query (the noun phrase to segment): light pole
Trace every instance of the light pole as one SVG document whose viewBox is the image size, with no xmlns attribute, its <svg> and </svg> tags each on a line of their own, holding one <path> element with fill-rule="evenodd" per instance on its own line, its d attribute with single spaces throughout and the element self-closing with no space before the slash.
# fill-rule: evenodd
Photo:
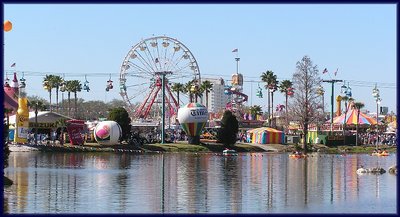
<svg viewBox="0 0 400 217">
<path fill-rule="evenodd" d="M 270 125 L 271 127 L 275 127 L 274 117 L 273 112 L 274 112 L 273 101 L 273 97 L 274 93 L 277 89 L 277 85 L 276 83 L 272 83 L 269 88 L 270 88 L 269 91 L 271 95 L 271 113 L 270 117 L 271 117 L 270 121 Z"/>
<path fill-rule="evenodd" d="M 319 86 L 317 90 L 317 94 L 321 96 L 322 98 L 322 112 L 324 116 L 325 119 L 324 103 L 324 94 L 325 92 L 322 86 Z"/>
<path fill-rule="evenodd" d="M 345 82 L 344 83 L 341 87 L 341 93 L 345 96 L 341 97 L 343 98 L 341 99 L 345 101 L 345 106 L 343 126 L 343 145 L 346 145 L 346 136 L 345 134 L 347 117 L 348 107 L 348 102 L 350 103 L 354 100 L 350 97 L 352 96 L 351 89 L 349 85 L 349 83 L 348 82 L 346 87 Z"/>
<path fill-rule="evenodd" d="M 372 95 L 375 99 L 376 103 L 376 123 L 377 121 L 376 126 L 376 150 L 378 147 L 378 123 L 379 109 L 379 105 L 381 102 L 380 93 L 378 92 L 380 92 L 378 88 L 377 89 L 377 84 L 375 84 L 375 86 L 373 90 L 372 91 Z"/>
<path fill-rule="evenodd" d="M 165 144 L 165 86 L 166 80 L 165 76 L 168 74 L 172 74 L 172 72 L 170 71 L 164 71 L 160 72 L 156 72 L 155 74 L 161 76 L 162 90 L 162 118 L 161 135 L 161 144 Z"/>
<path fill-rule="evenodd" d="M 35 145 L 37 145 L 37 141 L 38 127 L 38 122 L 37 118 L 38 112 L 38 101 L 36 101 L 35 106 L 35 136 L 34 134 L 35 138 Z"/>
<path fill-rule="evenodd" d="M 331 103 L 331 120 L 330 129 L 331 127 L 330 131 L 332 132 L 333 126 L 333 118 L 334 112 L 333 114 L 334 108 L 334 83 L 339 82 L 343 82 L 343 80 L 337 80 L 333 79 L 331 80 L 323 80 L 323 82 L 331 83 L 332 85 Z"/>
</svg>

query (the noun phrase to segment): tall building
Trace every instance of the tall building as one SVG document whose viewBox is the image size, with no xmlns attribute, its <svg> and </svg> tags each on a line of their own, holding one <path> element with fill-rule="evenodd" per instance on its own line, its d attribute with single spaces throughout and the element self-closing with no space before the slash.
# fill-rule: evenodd
<svg viewBox="0 0 400 217">
<path fill-rule="evenodd" d="M 229 97 L 229 96 L 224 93 L 224 89 L 225 83 L 223 79 L 221 78 L 202 78 L 203 81 L 206 80 L 210 81 L 213 85 L 212 89 L 208 95 L 208 109 L 209 113 L 216 113 L 224 109 L 228 101 Z M 202 101 L 204 105 L 206 105 L 205 100 L 206 102 L 206 98 L 204 93 L 203 99 Z"/>
</svg>

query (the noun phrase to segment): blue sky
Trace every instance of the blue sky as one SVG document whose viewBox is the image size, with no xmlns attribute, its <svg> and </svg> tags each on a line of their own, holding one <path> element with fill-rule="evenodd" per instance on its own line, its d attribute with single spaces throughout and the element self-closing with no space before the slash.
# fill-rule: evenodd
<svg viewBox="0 0 400 217">
<path fill-rule="evenodd" d="M 228 80 L 236 70 L 235 53 L 230 52 L 235 48 L 239 49 L 238 55 L 240 59 L 239 72 L 243 74 L 245 82 L 244 91 L 249 97 L 248 105 L 266 105 L 267 98 L 256 98 L 256 91 L 260 75 L 267 70 L 271 70 L 277 75 L 279 80 L 291 79 L 297 62 L 306 54 L 320 70 L 322 79 L 341 79 L 350 82 L 354 99 L 365 103 L 367 111 L 376 111 L 376 104 L 371 94 L 376 81 L 380 90 L 382 101 L 381 106 L 389 106 L 389 112 L 396 110 L 396 5 L 392 4 L 253 4 L 214 4 L 189 4 L 185 5 L 167 4 L 114 4 L 107 5 L 77 4 L 73 5 L 59 4 L 4 4 L 4 19 L 13 22 L 13 29 L 9 32 L 4 32 L 4 69 L 9 72 L 16 69 L 20 78 L 25 71 L 28 95 L 38 95 L 48 99 L 48 93 L 43 89 L 41 84 L 45 74 L 65 75 L 66 80 L 78 79 L 83 83 L 86 74 L 92 91 L 78 93 L 78 97 L 88 100 L 101 100 L 122 99 L 118 92 L 118 81 L 121 64 L 131 47 L 143 39 L 155 36 L 164 35 L 177 39 L 190 49 L 196 59 L 200 69 L 201 77 L 221 77 Z M 325 96 L 326 110 L 330 110 L 331 84 L 323 84 L 326 91 Z M 116 88 L 108 92 L 104 91 L 110 74 Z M 284 97 L 279 93 L 275 95 L 275 104 L 284 103 Z M 335 96 L 339 94 L 341 83 L 336 83 L 335 88 Z M 330 73 L 322 74 L 323 68 L 327 68 Z M 14 68 L 10 67 L 13 62 L 18 65 Z M 337 77 L 332 73 L 338 69 Z"/>
</svg>

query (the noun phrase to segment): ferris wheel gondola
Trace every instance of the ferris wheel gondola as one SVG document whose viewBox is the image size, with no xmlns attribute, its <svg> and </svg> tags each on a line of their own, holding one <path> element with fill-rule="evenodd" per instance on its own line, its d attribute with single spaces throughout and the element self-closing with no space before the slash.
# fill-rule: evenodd
<svg viewBox="0 0 400 217">
<path fill-rule="evenodd" d="M 176 39 L 164 36 L 158 36 L 142 40 L 131 48 L 122 63 L 120 71 L 119 86 L 120 94 L 127 105 L 127 109 L 133 119 L 155 119 L 160 113 L 160 106 L 162 91 L 162 77 L 165 76 L 165 103 L 168 117 L 176 115 L 179 105 L 170 87 L 170 83 L 179 83 L 184 84 L 191 81 L 198 85 L 200 84 L 200 71 L 196 60 L 191 51 L 182 43 Z"/>
</svg>

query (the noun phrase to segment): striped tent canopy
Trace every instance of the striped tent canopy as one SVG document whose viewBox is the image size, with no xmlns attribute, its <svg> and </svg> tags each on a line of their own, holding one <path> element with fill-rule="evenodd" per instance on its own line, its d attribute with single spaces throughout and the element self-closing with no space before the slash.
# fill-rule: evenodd
<svg viewBox="0 0 400 217">
<path fill-rule="evenodd" d="M 376 125 L 377 123 L 376 119 L 369 116 L 361 112 L 360 112 L 358 124 L 361 125 Z M 351 109 L 347 112 L 346 119 L 346 124 L 349 125 L 356 125 L 357 123 L 357 109 Z M 345 116 L 345 114 L 343 114 L 339 116 L 334 118 L 333 121 L 334 124 L 343 124 Z M 330 123 L 330 121 L 327 122 Z"/>
<path fill-rule="evenodd" d="M 248 142 L 260 144 L 284 144 L 285 139 L 285 135 L 284 132 L 272 128 L 266 127 L 261 127 L 263 128 L 258 128 L 252 129 L 247 131 L 247 134 Z"/>
</svg>

